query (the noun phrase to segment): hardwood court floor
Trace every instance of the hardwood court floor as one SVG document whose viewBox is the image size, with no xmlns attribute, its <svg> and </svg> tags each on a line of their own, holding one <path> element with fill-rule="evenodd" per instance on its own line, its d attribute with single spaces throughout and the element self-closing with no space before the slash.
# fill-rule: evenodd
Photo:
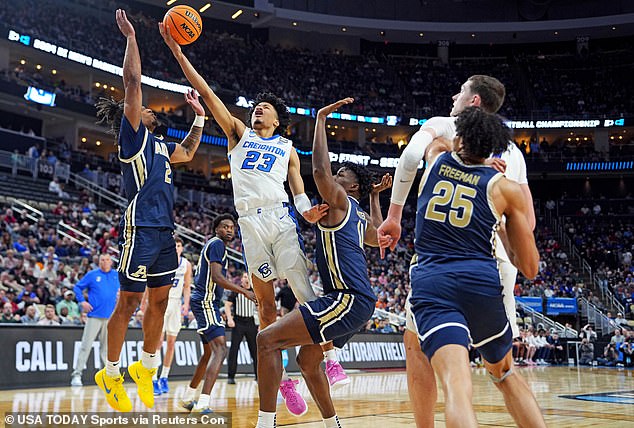
<svg viewBox="0 0 634 428">
<path fill-rule="evenodd" d="M 634 427 L 634 371 L 601 368 L 537 367 L 517 369 L 527 380 L 535 393 L 550 427 Z M 351 374 L 351 384 L 334 393 L 335 405 L 343 426 L 371 428 L 413 427 L 414 422 L 408 400 L 405 371 Z M 0 391 L 0 412 L 18 412 L 109 411 L 108 406 L 95 385 L 78 388 L 64 387 Z M 219 411 L 232 411 L 235 427 L 253 427 L 256 421 L 258 400 L 257 385 L 252 378 L 237 378 L 237 385 L 228 385 L 225 379 L 220 379 L 212 392 L 212 409 Z M 481 426 L 508 427 L 516 426 L 507 412 L 500 394 L 488 379 L 483 369 L 473 369 L 474 405 Z M 282 403 L 278 401 L 278 425 L 286 427 L 317 428 L 323 426 L 315 403 L 309 398 L 309 412 L 301 418 L 290 417 Z M 185 391 L 186 381 L 172 381 L 169 395 L 157 397 L 155 408 L 160 411 L 178 411 L 177 402 Z M 134 385 L 127 377 L 128 392 L 137 411 L 147 411 L 138 399 Z M 437 427 L 444 427 L 443 398 L 439 391 L 439 401 L 436 406 L 435 418 Z M 582 394 L 604 394 L 582 399 L 563 398 L 562 395 L 578 395 Z M 299 388 L 306 398 L 310 396 L 303 382 Z"/>
</svg>

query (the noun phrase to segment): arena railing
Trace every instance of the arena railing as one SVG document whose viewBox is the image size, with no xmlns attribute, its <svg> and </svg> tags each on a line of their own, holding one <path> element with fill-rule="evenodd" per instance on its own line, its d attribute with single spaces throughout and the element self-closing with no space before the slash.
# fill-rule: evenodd
<svg viewBox="0 0 634 428">
<path fill-rule="evenodd" d="M 517 301 L 516 303 L 527 313 L 527 316 L 531 318 L 533 325 L 543 324 L 544 328 L 553 329 L 561 333 L 563 337 L 577 337 L 577 331 L 573 329 L 567 328 L 565 326 L 538 312 L 534 309 L 527 305 L 521 302 Z"/>
<path fill-rule="evenodd" d="M 19 213 L 24 219 L 24 217 L 29 219 L 36 223 L 44 217 L 43 212 L 37 209 L 30 205 L 25 202 L 15 198 L 10 198 L 12 205 L 11 207 L 13 211 Z"/>
<path fill-rule="evenodd" d="M 581 306 L 581 315 L 587 319 L 587 323 L 593 325 L 596 332 L 602 335 L 610 334 L 615 327 L 613 321 L 604 314 L 600 309 L 583 297 L 579 299 Z"/>
</svg>

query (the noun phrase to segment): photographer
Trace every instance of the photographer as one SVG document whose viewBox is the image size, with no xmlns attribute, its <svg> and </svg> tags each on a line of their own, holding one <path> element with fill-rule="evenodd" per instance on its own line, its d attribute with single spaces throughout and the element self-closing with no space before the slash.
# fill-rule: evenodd
<svg viewBox="0 0 634 428">
<path fill-rule="evenodd" d="M 615 344 L 611 343 L 605 346 L 603 356 L 598 358 L 597 359 L 599 365 L 610 366 L 614 366 L 617 364 L 619 356 Z"/>
<path fill-rule="evenodd" d="M 579 365 L 591 365 L 594 358 L 594 347 L 593 343 L 589 342 L 587 338 L 583 338 L 580 348 L 580 354 Z"/>
</svg>

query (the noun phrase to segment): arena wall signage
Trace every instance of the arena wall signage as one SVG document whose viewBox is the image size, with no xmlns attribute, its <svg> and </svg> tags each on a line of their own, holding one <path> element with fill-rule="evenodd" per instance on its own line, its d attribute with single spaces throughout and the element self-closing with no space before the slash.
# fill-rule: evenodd
<svg viewBox="0 0 634 428">
<path fill-rule="evenodd" d="M 0 360 L 0 390 L 16 388 L 68 385 L 73 367 L 78 355 L 81 343 L 82 327 L 45 327 L 0 325 L 0 334 L 3 339 L 3 356 Z M 347 368 L 405 368 L 405 353 L 401 334 L 358 334 L 342 349 L 338 351 L 341 362 Z M 202 345 L 197 333 L 193 330 L 183 329 L 179 335 L 175 347 L 175 355 L 170 374 L 177 379 L 191 376 L 202 353 Z M 121 363 L 124 368 L 131 362 L 138 360 L 142 349 L 142 333 L 140 329 L 130 329 L 126 338 L 121 355 Z M 103 367 L 99 358 L 99 343 L 95 342 L 84 373 L 84 383 L 89 384 L 96 371 Z M 252 373 L 252 363 L 246 342 L 242 342 L 238 358 L 238 373 Z M 299 372 L 295 359 L 299 349 L 291 348 L 285 352 L 288 372 Z M 231 332 L 227 331 L 227 341 L 231 342 Z"/>
</svg>

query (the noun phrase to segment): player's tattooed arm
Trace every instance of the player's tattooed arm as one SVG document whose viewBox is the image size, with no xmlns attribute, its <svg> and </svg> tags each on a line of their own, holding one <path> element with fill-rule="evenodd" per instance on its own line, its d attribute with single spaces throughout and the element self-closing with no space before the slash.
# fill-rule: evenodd
<svg viewBox="0 0 634 428">
<path fill-rule="evenodd" d="M 205 111 L 198 99 L 198 96 L 194 90 L 192 90 L 185 94 L 185 100 L 192 108 L 196 114 L 196 118 L 189 132 L 183 141 L 178 145 L 176 147 L 170 158 L 170 162 L 175 163 L 184 162 L 188 162 L 192 160 L 196 151 L 199 146 L 203 132 Z"/>
</svg>

